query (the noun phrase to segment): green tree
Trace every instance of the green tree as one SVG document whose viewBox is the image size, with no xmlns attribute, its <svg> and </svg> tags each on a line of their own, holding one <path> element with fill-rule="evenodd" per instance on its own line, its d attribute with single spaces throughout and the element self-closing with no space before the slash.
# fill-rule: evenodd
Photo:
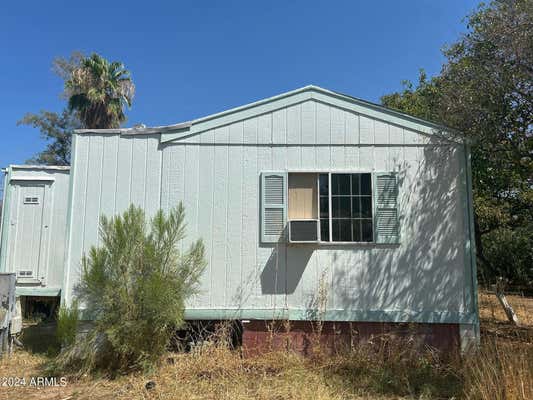
<svg viewBox="0 0 533 400">
<path fill-rule="evenodd" d="M 48 143 L 45 149 L 27 161 L 27 163 L 43 165 L 70 165 L 71 149 L 71 138 L 74 130 L 81 128 L 81 124 L 76 116 L 67 110 L 65 110 L 60 114 L 48 111 L 42 111 L 38 114 L 28 113 L 16 124 L 21 125 L 29 125 L 40 130 L 42 138 L 46 140 Z"/>
<path fill-rule="evenodd" d="M 472 161 L 474 196 L 476 244 L 482 279 L 491 280 L 498 276 L 506 277 L 511 283 L 526 285 L 533 283 L 533 261 L 531 249 L 533 230 L 533 164 L 532 160 L 533 148 L 533 2 L 529 0 L 503 0 L 480 5 L 468 18 L 468 31 L 455 43 L 444 50 L 447 61 L 443 66 L 440 74 L 429 79 L 422 70 L 417 87 L 407 82 L 403 91 L 382 96 L 383 105 L 456 128 L 472 140 Z"/>
<path fill-rule="evenodd" d="M 55 371 L 86 372 L 90 370 L 126 371 L 132 368 L 149 369 L 160 359 L 176 330 L 184 325 L 184 301 L 197 292 L 201 275 L 206 265 L 204 246 L 201 240 L 194 242 L 184 254 L 179 249 L 179 243 L 185 237 L 184 209 L 181 203 L 166 215 L 161 210 L 148 222 L 142 209 L 132 206 L 120 216 L 109 218 L 102 216 L 100 226 L 101 245 L 92 247 L 87 256 L 82 259 L 81 282 L 76 289 L 77 299 L 94 322 L 94 328 L 92 332 L 59 355 L 55 363 Z"/>
<path fill-rule="evenodd" d="M 68 67 L 64 70 L 67 78 L 65 82 L 65 94 L 68 99 L 68 109 L 75 112 L 85 128 L 95 128 L 99 129 L 112 128 L 118 128 L 126 119 L 123 108 L 131 106 L 135 89 L 130 72 L 124 68 L 123 64 L 116 61 L 110 62 L 94 52 L 90 57 L 80 59 L 79 65 L 72 68 Z"/>
</svg>

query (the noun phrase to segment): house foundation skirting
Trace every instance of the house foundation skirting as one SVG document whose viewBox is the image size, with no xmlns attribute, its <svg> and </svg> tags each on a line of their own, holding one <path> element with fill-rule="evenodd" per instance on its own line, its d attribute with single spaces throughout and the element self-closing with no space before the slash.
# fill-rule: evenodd
<svg viewBox="0 0 533 400">
<path fill-rule="evenodd" d="M 409 341 L 417 348 L 431 347 L 445 353 L 457 354 L 461 349 L 461 328 L 459 324 L 447 323 L 438 324 L 428 323 L 357 322 L 342 322 L 324 321 L 320 323 L 308 321 L 279 321 L 250 320 L 242 322 L 242 343 L 244 354 L 249 356 L 272 350 L 291 350 L 306 355 L 310 354 L 314 348 L 319 347 L 333 353 L 345 351 L 355 345 L 367 343 L 379 343 L 383 338 L 405 340 Z"/>
</svg>

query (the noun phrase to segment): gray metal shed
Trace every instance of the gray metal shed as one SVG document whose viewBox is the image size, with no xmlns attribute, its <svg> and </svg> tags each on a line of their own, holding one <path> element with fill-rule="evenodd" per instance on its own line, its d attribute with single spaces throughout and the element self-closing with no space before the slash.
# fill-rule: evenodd
<svg viewBox="0 0 533 400">
<path fill-rule="evenodd" d="M 16 296 L 59 296 L 62 286 L 66 244 L 66 223 L 67 219 L 70 167 L 55 166 L 11 165 L 4 170 L 4 189 L 3 210 L 0 225 L 0 272 L 16 272 Z"/>
</svg>

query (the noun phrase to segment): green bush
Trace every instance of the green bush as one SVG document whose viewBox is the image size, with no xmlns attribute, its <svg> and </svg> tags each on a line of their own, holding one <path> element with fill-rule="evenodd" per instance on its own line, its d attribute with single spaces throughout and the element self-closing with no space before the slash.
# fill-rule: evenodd
<svg viewBox="0 0 533 400">
<path fill-rule="evenodd" d="M 76 289 L 76 294 L 94 323 L 93 331 L 86 335 L 83 343 L 76 344 L 61 355 L 58 365 L 75 370 L 81 367 L 91 369 L 106 369 L 114 371 L 124 371 L 134 369 L 150 369 L 160 359 L 176 330 L 184 325 L 184 307 L 186 299 L 197 292 L 200 277 L 206 265 L 202 240 L 195 241 L 183 255 L 179 249 L 179 243 L 184 237 L 184 209 L 181 203 L 166 215 L 160 210 L 148 223 L 142 209 L 132 206 L 121 216 L 110 218 L 103 216 L 100 223 L 101 246 L 91 248 L 89 254 L 82 259 L 81 283 Z M 106 352 L 95 356 L 94 352 Z M 89 362 L 84 364 L 83 357 Z"/>
<path fill-rule="evenodd" d="M 79 315 L 78 302 L 75 300 L 70 307 L 63 305 L 60 309 L 58 313 L 57 325 L 56 332 L 56 337 L 59 345 L 63 347 L 72 345 L 74 343 L 78 326 L 79 319 Z"/>
</svg>

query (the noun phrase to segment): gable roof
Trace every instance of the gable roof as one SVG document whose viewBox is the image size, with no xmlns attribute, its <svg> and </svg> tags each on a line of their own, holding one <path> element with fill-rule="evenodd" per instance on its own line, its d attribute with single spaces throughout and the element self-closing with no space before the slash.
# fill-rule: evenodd
<svg viewBox="0 0 533 400">
<path fill-rule="evenodd" d="M 110 129 L 81 129 L 74 131 L 78 134 L 91 133 L 105 133 L 127 135 L 150 134 L 161 134 L 161 142 L 173 141 L 215 128 L 260 115 L 310 100 L 314 100 L 386 122 L 427 134 L 448 135 L 461 138 L 460 134 L 453 129 L 364 100 L 337 92 L 332 91 L 313 85 L 309 85 L 304 87 L 228 110 L 189 121 L 171 125 L 151 127 L 141 127 Z"/>
</svg>

